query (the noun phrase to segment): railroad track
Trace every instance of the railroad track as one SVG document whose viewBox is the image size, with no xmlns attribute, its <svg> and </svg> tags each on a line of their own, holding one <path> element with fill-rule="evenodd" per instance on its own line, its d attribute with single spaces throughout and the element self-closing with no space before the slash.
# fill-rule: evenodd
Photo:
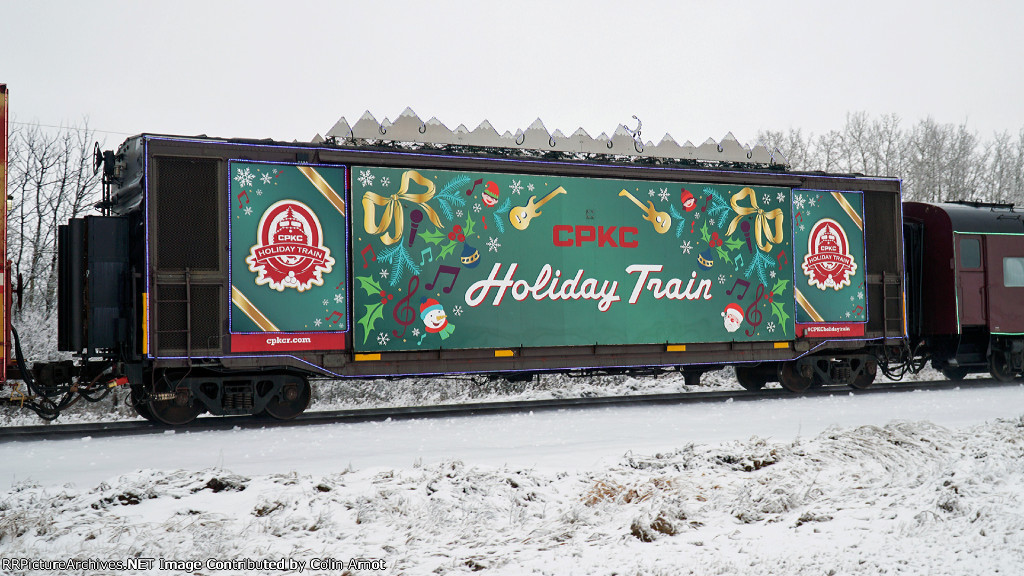
<svg viewBox="0 0 1024 576">
<path fill-rule="evenodd" d="M 960 387 L 996 387 L 1021 385 L 1020 381 L 1004 383 L 989 379 L 979 379 L 967 381 L 901 382 L 877 384 L 868 389 L 858 390 L 838 386 L 816 388 L 797 394 L 781 389 L 769 389 L 752 392 L 743 390 L 593 397 L 582 397 L 519 401 L 504 401 L 443 405 L 377 408 L 306 412 L 291 420 L 278 420 L 268 417 L 248 416 L 202 417 L 187 426 L 172 428 L 141 420 L 108 422 L 0 427 L 0 443 L 26 441 L 125 436 L 173 433 L 188 433 L 240 429 L 270 428 L 426 418 L 439 418 L 538 411 L 607 407 L 752 401 L 758 400 L 824 397 L 839 395 L 859 395 L 954 389 Z"/>
</svg>

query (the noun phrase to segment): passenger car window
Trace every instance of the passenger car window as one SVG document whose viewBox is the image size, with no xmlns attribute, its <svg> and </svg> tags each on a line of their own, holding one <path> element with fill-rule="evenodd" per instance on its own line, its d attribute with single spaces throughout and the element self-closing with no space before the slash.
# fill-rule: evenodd
<svg viewBox="0 0 1024 576">
<path fill-rule="evenodd" d="M 961 268 L 981 268 L 981 263 L 980 239 L 975 238 L 962 238 L 960 241 L 960 262 Z"/>
<path fill-rule="evenodd" d="M 1004 257 L 1003 262 L 1003 275 L 1005 287 L 1024 287 L 1024 258 L 1018 257 Z"/>
</svg>

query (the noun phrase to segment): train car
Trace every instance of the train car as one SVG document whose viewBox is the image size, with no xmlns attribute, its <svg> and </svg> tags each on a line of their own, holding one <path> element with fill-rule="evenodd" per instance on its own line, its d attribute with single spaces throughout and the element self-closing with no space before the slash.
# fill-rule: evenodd
<svg viewBox="0 0 1024 576">
<path fill-rule="evenodd" d="M 900 187 L 898 179 L 790 171 L 771 162 L 750 161 L 750 151 L 726 162 L 689 157 L 652 158 L 634 138 L 628 154 L 553 152 L 555 135 L 531 151 L 472 145 L 407 146 L 384 140 L 351 138 L 305 144 L 143 134 L 100 157 L 108 186 L 100 215 L 74 220 L 61 229 L 59 347 L 77 355 L 77 363 L 35 370 L 42 386 L 113 373 L 127 377 L 140 415 L 169 425 L 186 424 L 202 412 L 293 417 L 307 408 L 311 379 L 466 374 L 524 378 L 543 372 L 617 373 L 680 370 L 694 384 L 702 372 L 732 363 L 743 386 L 754 390 L 773 380 L 797 392 L 816 384 L 871 385 L 881 357 L 906 343 L 903 254 Z"/>
<path fill-rule="evenodd" d="M 1024 213 L 1009 204 L 966 202 L 935 204 L 909 202 L 905 204 L 907 262 L 916 263 L 908 266 L 909 297 L 913 302 L 909 334 L 930 353 L 932 365 L 951 379 L 960 380 L 970 373 L 989 371 L 996 380 L 1009 381 L 1019 375 L 1024 367 L 1024 262 Z"/>
</svg>

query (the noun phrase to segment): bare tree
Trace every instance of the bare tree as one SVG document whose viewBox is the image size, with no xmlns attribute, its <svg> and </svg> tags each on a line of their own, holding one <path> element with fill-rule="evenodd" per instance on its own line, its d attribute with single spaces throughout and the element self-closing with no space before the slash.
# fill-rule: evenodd
<svg viewBox="0 0 1024 576">
<path fill-rule="evenodd" d="M 14 203 L 9 215 L 9 254 L 16 274 L 21 274 L 25 280 L 23 306 L 28 309 L 39 308 L 46 316 L 56 307 L 57 270 L 57 227 L 71 218 L 80 216 L 87 212 L 98 195 L 99 176 L 92 171 L 91 154 L 95 134 L 84 121 L 82 126 L 63 127 L 55 131 L 45 130 L 37 124 L 13 124 L 9 141 L 9 193 Z"/>
</svg>

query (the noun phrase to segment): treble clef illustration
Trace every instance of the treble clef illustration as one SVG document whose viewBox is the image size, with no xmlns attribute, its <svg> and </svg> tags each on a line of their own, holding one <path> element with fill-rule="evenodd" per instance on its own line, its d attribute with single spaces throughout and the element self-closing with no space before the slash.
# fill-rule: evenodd
<svg viewBox="0 0 1024 576">
<path fill-rule="evenodd" d="M 404 338 L 408 327 L 415 321 L 417 315 L 414 307 L 407 304 L 419 288 L 419 276 L 412 276 L 409 281 L 408 286 L 408 294 L 397 303 L 393 312 L 394 320 L 404 327 L 400 335 L 396 330 L 391 331 L 396 338 Z"/>
<path fill-rule="evenodd" d="M 764 284 L 759 284 L 755 293 L 755 299 L 751 305 L 747 307 L 745 315 L 747 321 L 754 329 L 754 331 L 749 330 L 745 330 L 745 334 L 749 337 L 751 337 L 756 333 L 756 329 L 762 322 L 762 314 L 758 307 L 760 299 L 764 296 L 765 287 Z"/>
</svg>

